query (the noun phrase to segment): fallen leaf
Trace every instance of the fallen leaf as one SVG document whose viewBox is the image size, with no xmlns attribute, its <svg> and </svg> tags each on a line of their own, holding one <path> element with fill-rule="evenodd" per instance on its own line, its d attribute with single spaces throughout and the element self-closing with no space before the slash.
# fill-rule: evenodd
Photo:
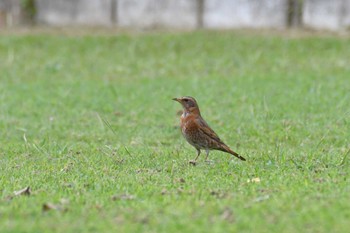
<svg viewBox="0 0 350 233">
<path fill-rule="evenodd" d="M 248 183 L 260 183 L 261 181 L 259 177 L 255 177 L 257 178 L 248 179 L 247 182 Z"/>
<path fill-rule="evenodd" d="M 45 212 L 51 210 L 57 210 L 59 209 L 58 205 L 55 205 L 51 203 L 44 203 L 42 207 L 42 210 Z"/>
<path fill-rule="evenodd" d="M 222 199 L 226 197 L 227 195 L 227 193 L 220 191 L 212 190 L 211 192 L 210 190 L 210 195 L 214 196 L 215 198 Z"/>
<path fill-rule="evenodd" d="M 166 195 L 168 193 L 166 189 L 164 189 L 166 188 L 162 189 L 161 193 L 162 195 Z"/>
<path fill-rule="evenodd" d="M 137 216 L 135 220 L 140 223 L 143 224 L 148 224 L 149 222 L 149 217 L 146 215 L 142 216 Z"/>
<path fill-rule="evenodd" d="M 102 210 L 103 208 L 103 206 L 98 204 L 97 204 L 93 207 L 96 208 L 98 210 Z"/>
<path fill-rule="evenodd" d="M 265 196 L 260 196 L 253 200 L 255 202 L 261 202 L 266 200 L 270 198 L 270 195 L 263 195 Z"/>
<path fill-rule="evenodd" d="M 60 200 L 60 204 L 63 205 L 68 205 L 69 204 L 69 200 L 65 198 L 61 198 Z"/>
<path fill-rule="evenodd" d="M 112 196 L 112 200 L 114 201 L 119 200 L 132 200 L 136 198 L 132 195 L 126 194 L 122 194 L 120 195 L 116 195 Z"/>
<path fill-rule="evenodd" d="M 61 204 L 45 203 L 44 203 L 42 207 L 42 211 L 45 212 L 52 210 L 60 211 L 65 212 L 68 210 L 65 206 Z"/>
<path fill-rule="evenodd" d="M 72 183 L 63 183 L 62 186 L 66 188 L 70 188 L 74 187 L 74 184 Z"/>
<path fill-rule="evenodd" d="M 24 195 L 28 196 L 31 195 L 31 191 L 29 186 L 25 188 L 18 191 L 15 191 L 14 194 L 16 196 Z"/>
<path fill-rule="evenodd" d="M 228 207 L 226 207 L 222 213 L 221 216 L 222 219 L 225 220 L 229 222 L 233 222 L 234 220 L 233 211 Z"/>
<path fill-rule="evenodd" d="M 13 195 L 9 195 L 5 197 L 6 202 L 7 201 L 11 201 L 14 197 Z"/>
<path fill-rule="evenodd" d="M 185 183 L 185 179 L 183 178 L 177 178 L 179 179 L 175 179 L 175 182 L 181 183 Z"/>
<path fill-rule="evenodd" d="M 116 111 L 114 113 L 115 116 L 122 116 L 122 112 Z"/>
</svg>

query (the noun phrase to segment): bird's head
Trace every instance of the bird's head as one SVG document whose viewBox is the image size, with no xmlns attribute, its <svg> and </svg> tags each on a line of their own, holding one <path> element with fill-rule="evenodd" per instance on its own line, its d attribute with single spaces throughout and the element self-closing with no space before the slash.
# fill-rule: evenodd
<svg viewBox="0 0 350 233">
<path fill-rule="evenodd" d="M 188 96 L 184 96 L 184 97 L 177 98 L 173 98 L 173 100 L 178 102 L 182 105 L 185 112 L 190 113 L 196 113 L 200 114 L 198 105 L 196 101 L 193 97 Z"/>
</svg>

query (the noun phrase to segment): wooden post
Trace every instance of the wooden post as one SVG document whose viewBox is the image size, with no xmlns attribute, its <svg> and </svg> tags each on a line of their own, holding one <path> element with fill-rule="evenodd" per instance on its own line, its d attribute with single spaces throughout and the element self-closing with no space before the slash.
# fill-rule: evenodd
<svg viewBox="0 0 350 233">
<path fill-rule="evenodd" d="M 113 26 L 117 26 L 118 22 L 118 0 L 111 0 L 111 21 Z"/>
<path fill-rule="evenodd" d="M 288 0 L 287 15 L 287 26 L 290 27 L 297 27 L 301 26 L 302 22 L 301 23 L 302 13 L 302 0 Z"/>
<path fill-rule="evenodd" d="M 203 20 L 204 8 L 205 0 L 197 0 L 197 13 L 196 11 L 197 17 L 197 28 L 203 28 Z"/>
</svg>

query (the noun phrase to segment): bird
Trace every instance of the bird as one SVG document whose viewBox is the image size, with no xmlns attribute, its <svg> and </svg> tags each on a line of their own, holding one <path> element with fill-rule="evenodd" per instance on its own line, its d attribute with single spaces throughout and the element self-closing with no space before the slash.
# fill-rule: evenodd
<svg viewBox="0 0 350 233">
<path fill-rule="evenodd" d="M 181 131 L 184 137 L 190 145 L 191 144 L 197 151 L 197 155 L 195 159 L 190 161 L 190 164 L 195 165 L 197 160 L 201 154 L 201 150 L 206 150 L 206 161 L 208 161 L 209 151 L 212 150 L 217 150 L 225 152 L 230 154 L 236 157 L 241 160 L 246 161 L 246 159 L 234 151 L 222 141 L 219 137 L 210 127 L 202 117 L 200 111 L 199 107 L 195 98 L 188 96 L 177 98 L 171 99 L 178 102 L 182 105 L 183 109 L 182 114 L 180 118 L 180 123 Z"/>
</svg>

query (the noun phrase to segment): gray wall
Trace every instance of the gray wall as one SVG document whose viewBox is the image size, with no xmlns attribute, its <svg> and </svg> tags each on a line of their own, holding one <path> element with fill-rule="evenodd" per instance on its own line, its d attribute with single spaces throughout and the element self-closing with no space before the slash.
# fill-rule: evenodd
<svg viewBox="0 0 350 233">
<path fill-rule="evenodd" d="M 350 28 L 350 0 L 35 0 L 37 11 L 35 19 L 37 23 L 55 26 L 72 26 L 76 25 L 91 26 L 113 26 L 131 28 L 163 28 L 192 29 L 200 27 L 214 29 L 247 28 L 284 28 L 289 26 L 291 16 L 295 22 L 301 22 L 299 26 L 318 29 L 342 30 Z M 22 0 L 0 0 L 0 27 L 16 25 L 20 22 L 20 7 Z M 291 11 L 291 2 L 301 5 L 302 13 Z"/>
<path fill-rule="evenodd" d="M 111 17 L 111 6 L 112 0 L 36 0 L 37 12 L 37 21 L 40 23 L 56 26 L 75 25 L 82 25 L 97 26 L 110 25 L 112 24 Z"/>
<path fill-rule="evenodd" d="M 0 0 L 0 27 L 12 26 L 19 25 L 22 19 L 21 14 L 20 0 Z"/>
<path fill-rule="evenodd" d="M 211 28 L 233 28 L 248 27 L 252 28 L 269 27 L 276 27 L 278 28 L 285 27 L 287 22 L 287 10 L 288 5 L 286 0 L 225 0 L 227 1 L 219 0 L 206 0 L 205 2 L 203 15 L 204 27 Z"/>
<path fill-rule="evenodd" d="M 197 28 L 197 5 L 198 1 L 194 0 L 124 0 L 118 0 L 117 9 L 117 23 L 122 27 L 154 28 L 155 27 L 188 28 Z"/>
<path fill-rule="evenodd" d="M 202 26 L 206 28 L 267 27 L 286 27 L 287 0 L 70 0 L 36 0 L 38 8 L 37 15 L 37 22 L 52 25 L 116 25 L 122 27 L 145 28 L 156 28 L 160 27 L 175 28 L 196 28 Z"/>
<path fill-rule="evenodd" d="M 307 27 L 318 29 L 328 29 L 332 30 L 345 29 L 349 28 L 350 24 L 350 0 L 304 0 L 303 15 L 303 24 Z"/>
</svg>

